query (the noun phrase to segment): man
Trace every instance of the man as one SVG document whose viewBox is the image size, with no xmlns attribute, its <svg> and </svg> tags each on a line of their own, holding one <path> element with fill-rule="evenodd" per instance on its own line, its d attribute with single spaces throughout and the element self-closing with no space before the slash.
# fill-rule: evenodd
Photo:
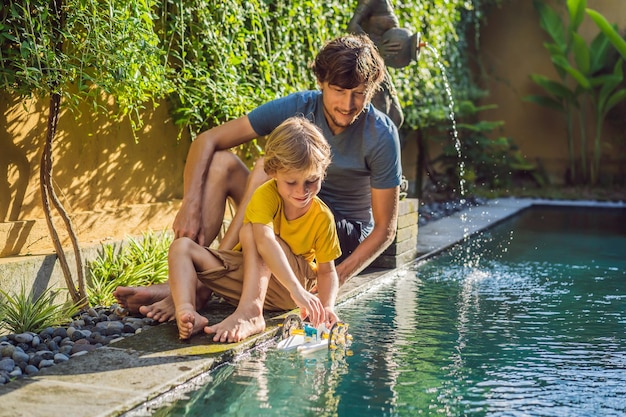
<svg viewBox="0 0 626 417">
<path fill-rule="evenodd" d="M 319 196 L 334 212 L 342 253 L 336 269 L 340 285 L 369 265 L 392 241 L 395 236 L 401 169 L 400 148 L 397 128 L 387 116 L 373 107 L 370 102 L 385 74 L 384 62 L 370 39 L 363 35 L 348 35 L 328 42 L 318 54 L 312 68 L 317 79 L 319 91 L 298 92 L 262 105 L 244 116 L 199 134 L 190 148 L 184 172 L 184 197 L 173 226 L 176 238 L 188 237 L 207 247 L 215 239 L 221 227 L 227 197 L 237 203 L 237 211 L 219 247 L 223 249 L 232 249 L 238 241 L 246 206 L 254 190 L 268 179 L 260 160 L 251 172 L 229 149 L 269 133 L 289 117 L 300 115 L 314 122 L 322 131 L 332 148 L 332 161 Z M 174 318 L 174 308 L 167 284 L 139 288 L 119 287 L 114 294 L 122 306 L 162 322 Z M 202 305 L 208 292 L 198 287 L 198 305 Z"/>
</svg>

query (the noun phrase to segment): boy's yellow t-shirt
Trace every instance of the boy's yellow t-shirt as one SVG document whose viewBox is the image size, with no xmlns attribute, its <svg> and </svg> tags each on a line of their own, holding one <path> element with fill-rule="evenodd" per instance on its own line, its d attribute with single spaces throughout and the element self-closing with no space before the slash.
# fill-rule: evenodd
<svg viewBox="0 0 626 417">
<path fill-rule="evenodd" d="M 315 263 L 323 263 L 332 261 L 342 255 L 333 214 L 323 201 L 316 196 L 306 214 L 294 220 L 287 220 L 284 213 L 284 203 L 277 190 L 276 180 L 271 179 L 259 187 L 254 193 L 245 211 L 244 223 L 254 223 L 272 226 L 275 234 L 287 243 L 294 254 L 303 256 L 315 270 Z"/>
</svg>

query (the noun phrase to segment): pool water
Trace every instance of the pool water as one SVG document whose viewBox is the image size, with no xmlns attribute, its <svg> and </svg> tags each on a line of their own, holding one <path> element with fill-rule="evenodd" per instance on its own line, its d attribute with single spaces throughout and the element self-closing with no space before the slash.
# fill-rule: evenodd
<svg viewBox="0 0 626 417">
<path fill-rule="evenodd" d="M 475 416 L 626 416 L 626 209 L 569 208 L 544 206 L 531 208 L 441 254 L 415 264 L 365 294 L 339 306 L 340 317 L 349 324 L 353 340 L 350 354 L 331 357 L 324 351 L 308 356 L 277 351 L 271 343 L 205 376 L 205 384 L 186 397 L 154 411 L 153 416 Z"/>
</svg>

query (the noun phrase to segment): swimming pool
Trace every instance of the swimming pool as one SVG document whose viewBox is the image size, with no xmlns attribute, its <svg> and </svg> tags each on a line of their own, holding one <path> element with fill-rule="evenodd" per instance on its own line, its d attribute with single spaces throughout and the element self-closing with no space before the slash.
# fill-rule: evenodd
<svg viewBox="0 0 626 417">
<path fill-rule="evenodd" d="M 431 415 L 617 416 L 626 414 L 626 209 L 547 207 L 534 207 L 438 255 L 410 266 L 401 277 L 383 282 L 365 294 L 341 305 L 339 312 L 353 336 L 352 355 L 331 360 L 323 353 L 305 357 L 272 349 L 271 343 L 203 377 L 203 385 L 183 399 L 154 410 L 153 416 L 249 416 L 398 416 Z"/>
</svg>

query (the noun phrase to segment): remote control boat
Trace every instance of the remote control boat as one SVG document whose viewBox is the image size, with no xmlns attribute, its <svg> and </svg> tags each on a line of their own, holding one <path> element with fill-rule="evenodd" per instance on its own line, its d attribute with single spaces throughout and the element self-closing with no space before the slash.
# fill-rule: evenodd
<svg viewBox="0 0 626 417">
<path fill-rule="evenodd" d="M 281 338 L 276 349 L 285 350 L 295 350 L 300 353 L 306 354 L 318 351 L 324 349 L 345 349 L 350 344 L 351 338 L 347 332 L 348 326 L 346 323 L 340 322 L 335 323 L 329 331 L 323 323 L 316 328 L 302 320 L 298 315 L 293 314 L 286 317 L 282 325 Z"/>
</svg>

